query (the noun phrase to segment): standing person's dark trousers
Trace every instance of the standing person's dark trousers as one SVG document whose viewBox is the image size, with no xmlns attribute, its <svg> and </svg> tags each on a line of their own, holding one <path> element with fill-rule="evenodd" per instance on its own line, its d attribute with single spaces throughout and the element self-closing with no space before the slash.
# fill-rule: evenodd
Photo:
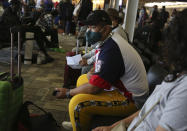
<svg viewBox="0 0 187 131">
<path fill-rule="evenodd" d="M 70 20 L 66 20 L 65 25 L 65 30 L 66 34 L 70 34 L 71 25 L 71 21 Z"/>
<path fill-rule="evenodd" d="M 51 40 L 49 44 L 47 42 L 47 47 L 58 47 L 58 34 L 57 29 L 46 29 L 44 33 L 46 37 L 47 36 L 51 36 Z"/>
</svg>

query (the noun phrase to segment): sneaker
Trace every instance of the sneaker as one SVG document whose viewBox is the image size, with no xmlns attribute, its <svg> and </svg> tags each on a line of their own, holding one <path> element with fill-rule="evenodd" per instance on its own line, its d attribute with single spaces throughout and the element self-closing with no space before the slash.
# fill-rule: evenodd
<svg viewBox="0 0 187 131">
<path fill-rule="evenodd" d="M 64 129 L 72 131 L 73 129 L 71 122 L 65 121 L 64 122 L 63 120 L 62 125 Z"/>
</svg>

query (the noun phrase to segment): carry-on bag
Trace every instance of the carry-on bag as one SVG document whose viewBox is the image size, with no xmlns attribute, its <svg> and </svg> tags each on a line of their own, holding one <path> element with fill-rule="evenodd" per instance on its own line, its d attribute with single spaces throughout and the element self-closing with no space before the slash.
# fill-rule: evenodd
<svg viewBox="0 0 187 131">
<path fill-rule="evenodd" d="M 16 121 L 16 117 L 18 112 L 20 108 L 23 103 L 23 80 L 21 77 L 21 64 L 20 43 L 20 30 L 22 29 L 15 28 L 13 29 L 12 27 L 11 32 L 11 62 L 10 73 L 1 73 L 0 76 L 1 76 L 0 79 L 0 131 L 14 131 L 14 125 Z M 14 74 L 13 65 L 13 35 L 14 33 L 18 33 L 18 74 L 16 75 Z"/>
<path fill-rule="evenodd" d="M 42 108 L 38 106 L 32 102 L 30 101 L 26 101 L 22 106 L 19 112 L 17 119 L 17 126 L 18 130 L 16 131 L 61 131 L 61 127 L 60 126 L 55 119 L 51 113 L 46 111 Z M 34 107 L 41 113 L 34 114 L 29 112 L 29 108 L 30 106 Z"/>
</svg>

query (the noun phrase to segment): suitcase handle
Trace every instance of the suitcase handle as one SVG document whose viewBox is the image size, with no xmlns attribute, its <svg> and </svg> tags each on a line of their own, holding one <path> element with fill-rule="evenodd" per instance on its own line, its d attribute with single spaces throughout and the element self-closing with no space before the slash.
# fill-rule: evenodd
<svg viewBox="0 0 187 131">
<path fill-rule="evenodd" d="M 13 35 L 14 33 L 18 33 L 18 76 L 20 80 L 21 76 L 21 50 L 20 52 L 21 43 L 20 36 L 21 38 L 21 33 L 20 33 L 22 29 L 21 28 L 20 26 L 16 26 L 18 27 L 14 27 L 10 28 L 11 36 L 11 62 L 10 71 L 11 81 L 13 81 L 14 68 L 13 63 L 14 65 L 13 61 L 14 63 L 13 58 L 13 48 L 14 44 L 13 39 Z"/>
</svg>

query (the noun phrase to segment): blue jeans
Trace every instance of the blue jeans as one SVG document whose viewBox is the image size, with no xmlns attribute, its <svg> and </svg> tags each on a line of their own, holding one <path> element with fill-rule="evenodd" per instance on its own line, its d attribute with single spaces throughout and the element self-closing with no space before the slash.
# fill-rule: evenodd
<svg viewBox="0 0 187 131">
<path fill-rule="evenodd" d="M 69 20 L 65 21 L 65 33 L 68 34 L 70 33 L 71 25 L 71 21 L 67 21 Z"/>
</svg>

